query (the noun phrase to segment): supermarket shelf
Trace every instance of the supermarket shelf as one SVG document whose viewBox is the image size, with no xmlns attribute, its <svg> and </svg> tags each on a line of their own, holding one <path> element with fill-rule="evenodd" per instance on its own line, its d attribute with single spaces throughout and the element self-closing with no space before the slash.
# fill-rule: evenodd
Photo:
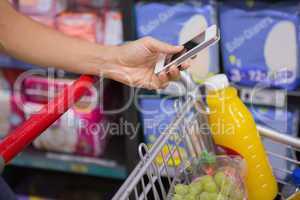
<svg viewBox="0 0 300 200">
<path fill-rule="evenodd" d="M 133 40 L 137 38 L 136 31 L 135 11 L 134 7 L 135 5 L 135 1 L 133 0 L 122 0 L 120 3 L 122 10 L 123 16 L 123 36 L 125 41 L 129 41 Z"/>
<path fill-rule="evenodd" d="M 118 179 L 125 179 L 127 176 L 127 172 L 125 167 L 121 165 L 117 162 L 113 160 L 104 158 L 100 159 L 76 156 L 66 154 L 52 153 L 42 152 L 31 150 L 27 150 L 15 158 L 10 164 L 14 166 L 25 167 L 43 169 L 59 171 L 87 175 L 91 176 L 111 178 Z"/>
<path fill-rule="evenodd" d="M 242 100 L 246 103 L 251 103 L 257 105 L 267 106 L 282 107 L 297 105 L 299 105 L 300 99 L 300 89 L 294 91 L 290 91 L 279 89 L 255 89 L 248 87 L 238 87 L 239 93 Z"/>
</svg>

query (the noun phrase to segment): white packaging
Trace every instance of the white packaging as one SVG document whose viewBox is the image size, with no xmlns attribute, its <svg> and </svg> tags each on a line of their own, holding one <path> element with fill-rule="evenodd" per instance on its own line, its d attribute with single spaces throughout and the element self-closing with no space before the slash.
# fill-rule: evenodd
<svg viewBox="0 0 300 200">
<path fill-rule="evenodd" d="M 18 0 L 18 7 L 20 11 L 26 14 L 33 15 L 49 15 L 53 16 L 56 15 L 66 9 L 68 1 L 66 0 Z"/>
<path fill-rule="evenodd" d="M 105 13 L 105 21 L 104 40 L 104 44 L 109 45 L 118 45 L 123 43 L 123 33 L 122 16 L 120 12 L 116 11 L 109 11 Z"/>
<path fill-rule="evenodd" d="M 296 2 L 290 1 L 283 1 L 279 3 L 271 3 L 260 1 L 253 2 L 252 6 L 246 5 L 244 1 L 234 1 L 226 0 L 220 7 L 220 20 L 222 52 L 224 69 L 231 81 L 238 84 L 252 87 L 258 84 L 262 84 L 269 87 L 277 87 L 285 89 L 292 90 L 298 87 L 300 78 L 298 45 L 299 33 L 299 10 Z"/>
<path fill-rule="evenodd" d="M 199 1 L 189 1 L 182 3 L 140 3 L 136 5 L 137 29 L 138 37 L 151 36 L 162 41 L 175 45 L 183 44 L 205 30 L 210 26 L 217 23 L 216 14 L 216 9 L 213 1 L 208 1 L 203 0 Z M 188 70 L 195 81 L 201 81 L 212 73 L 213 74 L 219 72 L 219 66 L 218 45 L 215 45 L 200 52 L 194 60 L 190 63 L 191 65 Z"/>
</svg>

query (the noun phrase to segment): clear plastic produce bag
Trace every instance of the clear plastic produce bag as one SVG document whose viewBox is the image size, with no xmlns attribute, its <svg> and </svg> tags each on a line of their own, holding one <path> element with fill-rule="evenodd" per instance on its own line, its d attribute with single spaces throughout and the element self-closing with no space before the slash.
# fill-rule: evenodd
<svg viewBox="0 0 300 200">
<path fill-rule="evenodd" d="M 173 192 L 169 195 L 169 199 L 178 200 L 246 200 L 247 198 L 246 190 L 245 189 L 243 179 L 245 172 L 245 165 L 244 160 L 239 157 L 217 156 L 204 152 L 200 159 L 193 159 L 187 166 L 180 170 L 175 178 L 173 189 L 170 191 Z"/>
</svg>

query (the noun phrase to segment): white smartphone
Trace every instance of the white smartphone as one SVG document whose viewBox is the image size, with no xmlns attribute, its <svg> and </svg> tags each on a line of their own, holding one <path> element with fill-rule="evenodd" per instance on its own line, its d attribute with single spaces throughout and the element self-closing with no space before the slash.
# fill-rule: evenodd
<svg viewBox="0 0 300 200">
<path fill-rule="evenodd" d="M 155 69 L 155 74 L 159 74 L 161 71 L 168 70 L 168 68 L 172 66 L 176 66 L 178 67 L 183 63 L 189 59 L 193 59 L 200 51 L 214 44 L 219 41 L 220 37 L 219 31 L 216 25 L 211 25 L 213 26 L 208 27 L 205 31 L 200 33 L 189 41 L 184 44 L 183 43 L 184 49 L 180 52 L 175 54 L 165 55 L 167 54 L 162 54 L 159 58 L 156 64 Z"/>
</svg>

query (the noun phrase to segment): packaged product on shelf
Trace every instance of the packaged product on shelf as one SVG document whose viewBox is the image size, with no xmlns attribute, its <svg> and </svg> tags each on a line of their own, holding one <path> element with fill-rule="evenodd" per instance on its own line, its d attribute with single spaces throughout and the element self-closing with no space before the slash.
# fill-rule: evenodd
<svg viewBox="0 0 300 200">
<path fill-rule="evenodd" d="M 83 13 L 65 12 L 67 13 L 63 13 L 57 17 L 56 21 L 57 29 L 62 32 L 68 35 L 80 38 L 87 40 L 91 42 L 97 42 L 102 43 L 103 41 L 103 26 L 102 21 L 98 18 L 97 14 L 85 12 Z"/>
<path fill-rule="evenodd" d="M 14 65 L 11 63 L 13 63 L 12 58 L 6 55 L 7 54 L 1 54 L 0 52 L 0 66 L 2 67 L 6 67 Z"/>
<path fill-rule="evenodd" d="M 199 1 L 188 1 L 184 3 L 139 3 L 136 5 L 136 9 L 137 31 L 138 37 L 151 36 L 162 41 L 176 45 L 179 44 L 183 44 L 191 39 L 211 25 L 216 24 L 217 23 L 216 14 L 215 1 L 201 0 Z M 218 45 L 214 45 L 208 49 L 206 49 L 199 53 L 196 58 L 192 61 L 191 66 L 188 70 L 196 81 L 201 80 L 211 73 L 215 73 L 219 72 L 219 68 Z"/>
<path fill-rule="evenodd" d="M 11 93 L 6 79 L 3 75 L 1 70 L 0 73 L 0 113 L 1 111 L 0 120 L 0 138 L 2 138 L 9 132 L 10 128 L 10 118 L 11 110 L 10 101 Z"/>
<path fill-rule="evenodd" d="M 105 0 L 75 0 L 76 4 L 80 6 L 84 6 L 95 7 L 100 7 L 104 5 Z"/>
<path fill-rule="evenodd" d="M 8 1 L 11 5 L 12 6 L 16 9 L 17 9 L 17 1 L 19 0 L 8 0 Z"/>
<path fill-rule="evenodd" d="M 17 60 L 7 55 L 3 54 L 0 53 L 0 66 L 6 68 L 26 69 L 29 69 L 37 67 L 37 66 Z M 53 16 L 37 15 L 28 16 L 36 21 L 45 25 L 52 28 L 55 28 L 55 20 Z"/>
<path fill-rule="evenodd" d="M 104 15 L 105 20 L 104 39 L 104 44 L 111 45 L 118 45 L 123 43 L 123 29 L 122 16 L 121 12 L 112 10 L 111 11 L 107 11 Z"/>
<path fill-rule="evenodd" d="M 5 54 L 1 54 L 0 52 L 0 67 L 4 69 L 18 69 L 23 70 L 35 68 L 39 68 L 40 67 L 29 63 L 26 63 L 22 61 L 12 58 L 12 57 Z"/>
<path fill-rule="evenodd" d="M 299 10 L 296 1 L 286 1 L 278 3 L 270 3 L 259 1 L 252 1 L 252 4 L 247 1 L 238 1 L 228 0 L 220 5 L 220 23 L 223 60 L 225 71 L 232 81 L 242 85 L 251 86 L 258 84 L 262 84 L 269 87 L 277 87 L 292 90 L 298 86 L 300 76 L 298 48 L 299 26 Z"/>
<path fill-rule="evenodd" d="M 18 0 L 18 9 L 23 13 L 31 15 L 49 15 L 53 16 L 63 11 L 67 8 L 67 5 L 68 1 L 66 0 Z"/>
<path fill-rule="evenodd" d="M 29 17 L 33 18 L 32 19 L 40 23 L 52 28 L 55 28 L 55 18 L 51 16 L 42 16 L 34 15 Z"/>
<path fill-rule="evenodd" d="M 150 148 L 152 144 L 154 144 L 156 140 L 172 121 L 176 115 L 176 110 L 174 109 L 174 105 L 175 99 L 171 98 L 163 98 L 148 96 L 141 96 L 139 100 L 140 116 L 143 128 L 143 131 L 146 143 Z M 180 164 L 180 160 L 179 156 L 175 152 L 174 157 L 175 165 Z M 179 150 L 181 155 L 185 155 L 184 145 L 180 144 Z M 163 164 L 163 160 L 160 155 L 156 160 L 159 164 Z M 169 147 L 165 146 L 163 150 L 166 155 L 168 154 L 168 148 Z M 168 165 L 173 165 L 173 163 L 170 159 Z M 173 145 L 175 144 L 169 143 L 167 145 Z"/>
<path fill-rule="evenodd" d="M 74 199 L 99 200 L 106 199 L 103 193 L 111 193 L 107 191 L 113 191 L 115 188 L 110 188 L 111 184 L 104 183 L 99 180 L 94 181 L 94 180 L 87 177 L 81 177 L 76 175 L 72 176 L 68 176 L 67 174 L 53 173 L 39 173 L 36 171 L 25 175 L 20 179 L 16 183 L 13 189 L 19 199 L 16 200 L 50 200 L 63 199 L 76 200 Z M 100 191 L 94 186 L 100 184 L 102 185 Z M 47 158 L 41 160 L 41 162 L 46 162 Z M 99 160 L 93 158 L 89 160 Z M 43 165 L 47 166 L 47 162 Z M 96 166 L 95 170 L 99 170 Z M 83 164 L 82 166 L 87 166 Z M 71 167 L 75 165 L 69 166 Z"/>
<path fill-rule="evenodd" d="M 1 110 L 2 115 L 0 116 L 1 120 L 0 131 L 0 138 L 5 137 L 10 130 L 11 132 L 11 129 L 17 127 L 12 125 L 14 124 L 18 124 L 23 121 L 24 121 L 25 118 L 20 115 L 16 115 L 15 113 L 20 113 L 19 110 L 16 110 L 13 101 L 14 92 L 13 88 L 17 78 L 23 71 L 22 70 L 10 69 L 1 69 L 0 76 L 0 102 L 2 106 L 0 110 Z"/>
<path fill-rule="evenodd" d="M 3 105 L 0 110 L 1 111 L 0 122 L 0 141 L 2 137 L 3 139 L 11 129 L 10 128 L 10 116 L 11 112 L 10 105 L 10 95 L 11 95 L 9 91 L 5 90 L 0 90 L 0 101 L 1 105 Z"/>
<path fill-rule="evenodd" d="M 46 198 L 34 196 L 30 195 L 30 196 L 21 195 L 17 195 L 17 200 L 30 200 L 34 199 L 43 200 L 52 200 L 50 198 Z"/>
<path fill-rule="evenodd" d="M 285 109 L 269 107 L 255 106 L 248 106 L 257 124 L 259 124 L 270 128 L 283 134 L 286 134 L 297 138 L 298 130 L 299 112 L 296 110 L 292 111 Z M 284 145 L 277 143 L 273 142 L 272 140 L 267 138 L 263 138 L 263 141 L 266 148 L 272 152 L 279 154 L 279 155 L 288 157 L 296 160 L 296 152 Z M 297 166 L 291 162 L 288 161 L 275 156 L 269 155 L 269 159 L 273 167 L 277 169 L 286 169 L 291 171 Z M 276 177 L 281 178 L 279 179 L 284 180 L 288 174 L 287 172 L 280 170 L 275 170 Z"/>
<path fill-rule="evenodd" d="M 60 12 L 66 8 L 66 1 L 60 0 L 49 0 L 39 0 L 35 1 L 25 0 L 19 0 L 19 10 L 27 15 L 34 20 L 43 24 L 49 27 L 55 28 L 55 17 L 54 15 Z M 3 54 L 0 54 L 0 66 L 3 67 L 8 68 L 25 69 L 29 69 L 37 67 L 37 66 L 20 61 Z"/>
<path fill-rule="evenodd" d="M 0 90 L 9 90 L 10 89 L 10 85 L 8 81 L 3 73 L 3 70 L 0 69 Z"/>
<path fill-rule="evenodd" d="M 104 127 L 106 121 L 99 103 L 97 92 L 95 89 L 90 89 L 88 93 L 49 128 L 39 137 L 33 142 L 34 147 L 44 150 L 61 152 L 92 156 L 98 156 L 102 155 L 105 149 L 107 139 Z M 72 80 L 65 80 L 51 79 L 33 76 L 32 77 L 26 78 L 23 85 L 24 89 L 20 96 L 16 96 L 13 98 L 14 106 L 18 106 L 23 113 L 15 113 L 21 119 L 23 115 L 27 118 L 33 113 L 37 111 L 47 102 L 48 98 L 52 98 L 58 91 L 67 85 L 71 84 Z"/>
</svg>

